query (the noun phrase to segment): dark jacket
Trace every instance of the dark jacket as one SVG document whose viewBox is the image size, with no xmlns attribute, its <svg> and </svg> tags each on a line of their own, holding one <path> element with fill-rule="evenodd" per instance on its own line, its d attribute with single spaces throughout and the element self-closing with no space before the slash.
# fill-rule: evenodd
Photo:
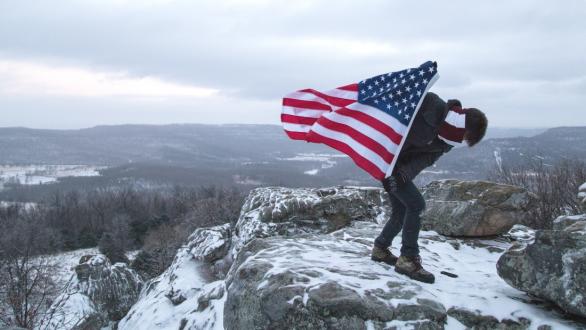
<svg viewBox="0 0 586 330">
<path fill-rule="evenodd" d="M 405 142 L 400 153 L 393 173 L 402 175 L 405 179 L 412 180 L 424 169 L 434 164 L 441 155 L 451 150 L 452 146 L 438 138 L 438 133 L 440 128 L 448 113 L 448 104 L 437 95 L 429 91 L 426 95 L 409 131 Z M 450 106 L 452 103 L 459 104 L 458 100 L 449 100 Z"/>
</svg>

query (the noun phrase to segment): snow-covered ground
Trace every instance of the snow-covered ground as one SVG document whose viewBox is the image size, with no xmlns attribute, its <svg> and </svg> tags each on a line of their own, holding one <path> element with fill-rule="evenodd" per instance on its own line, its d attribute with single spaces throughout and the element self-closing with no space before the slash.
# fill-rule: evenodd
<svg viewBox="0 0 586 330">
<path fill-rule="evenodd" d="M 99 170 L 106 168 L 102 166 L 82 165 L 28 165 L 22 166 L 0 165 L 0 190 L 5 183 L 17 183 L 31 185 L 42 184 L 56 182 L 59 178 L 66 177 L 75 177 L 96 176 L 100 175 Z"/>
<path fill-rule="evenodd" d="M 380 225 L 356 222 L 356 226 L 345 228 L 331 234 L 308 239 L 302 238 L 284 239 L 275 244 L 271 243 L 271 248 L 250 257 L 247 263 L 257 260 L 270 261 L 272 269 L 264 275 L 268 279 L 279 274 L 297 274 L 304 279 L 303 285 L 306 289 L 304 296 L 298 298 L 305 303 L 308 298 L 308 292 L 328 282 L 335 282 L 364 296 L 377 290 L 389 290 L 389 282 L 407 296 L 410 290 L 414 294 L 409 298 L 392 298 L 386 302 L 394 306 L 403 303 L 413 303 L 422 298 L 441 303 L 447 309 L 452 307 L 465 309 L 496 317 L 498 320 L 526 318 L 532 321 L 530 329 L 537 329 L 538 325 L 549 324 L 555 329 L 576 329 L 575 325 L 563 319 L 561 315 L 542 306 L 522 292 L 511 287 L 498 276 L 495 265 L 503 250 L 507 249 L 511 245 L 503 240 L 471 240 L 449 239 L 432 231 L 421 232 L 420 245 L 422 258 L 427 269 L 436 275 L 436 283 L 429 284 L 413 281 L 395 272 L 391 266 L 370 261 L 369 256 L 374 234 L 381 230 Z M 449 317 L 445 329 L 465 329 L 465 326 L 454 318 Z M 441 275 L 441 270 L 457 274 L 458 278 Z M 392 321 L 387 326 L 398 325 Z M 400 238 L 394 245 L 399 247 Z M 317 276 L 306 276 L 311 272 Z M 294 255 L 295 261 L 291 261 Z"/>
<path fill-rule="evenodd" d="M 303 162 L 308 162 L 321 163 L 318 168 L 314 168 L 304 171 L 304 174 L 311 175 L 317 175 L 320 170 L 331 168 L 337 164 L 336 158 L 348 158 L 348 155 L 338 154 L 327 154 L 305 153 L 300 153 L 295 156 L 287 158 L 277 158 L 280 160 L 294 161 Z"/>
</svg>

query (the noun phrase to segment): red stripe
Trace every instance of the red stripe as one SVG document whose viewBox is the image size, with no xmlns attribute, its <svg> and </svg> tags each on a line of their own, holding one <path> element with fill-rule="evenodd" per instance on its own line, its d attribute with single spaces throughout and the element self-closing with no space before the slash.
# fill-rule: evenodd
<svg viewBox="0 0 586 330">
<path fill-rule="evenodd" d="M 355 100 L 357 99 L 349 99 L 336 97 L 325 94 L 313 89 L 305 89 L 300 91 L 301 92 L 310 93 L 324 99 L 325 100 L 329 103 L 338 107 L 344 107 L 357 101 Z"/>
<path fill-rule="evenodd" d="M 281 121 L 283 122 L 296 124 L 307 125 L 313 125 L 313 123 L 319 118 L 304 117 L 285 114 L 281 114 Z"/>
<path fill-rule="evenodd" d="M 389 126 L 385 124 L 377 119 L 359 111 L 344 108 L 336 110 L 336 113 L 350 117 L 360 121 L 367 125 L 368 125 L 377 130 L 388 137 L 392 141 L 396 144 L 400 146 L 402 136 L 396 132 Z"/>
<path fill-rule="evenodd" d="M 284 130 L 288 136 L 290 138 L 296 140 L 306 140 L 307 133 L 303 132 L 299 132 L 291 131 Z"/>
<path fill-rule="evenodd" d="M 465 129 L 463 128 L 459 128 L 452 125 L 447 122 L 443 122 L 442 126 L 441 126 L 439 131 L 439 135 L 448 140 L 460 143 L 464 140 L 463 139 L 465 133 Z"/>
<path fill-rule="evenodd" d="M 323 143 L 351 157 L 356 164 L 375 178 L 379 180 L 383 180 L 385 175 L 378 167 L 359 154 L 350 147 L 344 143 L 340 141 L 323 136 L 311 130 L 307 135 L 306 140 L 309 142 L 319 143 Z"/>
<path fill-rule="evenodd" d="M 371 138 L 361 133 L 352 127 L 348 125 L 332 121 L 325 117 L 319 119 L 319 124 L 331 130 L 341 133 L 346 134 L 361 144 L 365 147 L 371 150 L 377 154 L 382 158 L 388 163 L 391 163 L 393 156 L 389 151 L 380 144 Z"/>
<path fill-rule="evenodd" d="M 283 106 L 288 106 L 307 109 L 318 110 L 322 110 L 331 111 L 332 109 L 329 105 L 315 101 L 300 100 L 296 99 L 288 98 L 284 98 L 283 101 Z"/>
<path fill-rule="evenodd" d="M 336 88 L 339 89 L 349 91 L 358 92 L 358 84 L 351 84 L 344 86 Z"/>
</svg>

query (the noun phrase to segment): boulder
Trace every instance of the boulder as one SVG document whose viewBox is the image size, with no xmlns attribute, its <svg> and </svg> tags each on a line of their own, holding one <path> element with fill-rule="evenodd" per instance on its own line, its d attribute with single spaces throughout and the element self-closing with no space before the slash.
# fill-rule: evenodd
<svg viewBox="0 0 586 330">
<path fill-rule="evenodd" d="M 527 244 L 520 243 L 513 246 L 498 259 L 497 268 L 498 274 L 511 286 L 535 296 L 551 301 L 567 312 L 586 318 L 586 221 L 575 221 L 571 224 L 566 226 L 563 221 L 558 221 L 557 226 L 562 230 L 536 230 L 534 242 Z"/>
<path fill-rule="evenodd" d="M 384 222 L 389 209 L 388 200 L 383 189 L 379 188 L 337 187 L 316 189 L 308 188 L 299 188 L 268 187 L 264 188 L 258 188 L 251 191 L 242 208 L 241 214 L 235 227 L 232 248 L 232 256 L 245 244 L 254 238 L 281 235 L 288 236 L 311 232 L 328 233 L 347 226 L 353 221 L 362 221 Z"/>
<path fill-rule="evenodd" d="M 513 225 L 531 223 L 527 213 L 536 203 L 535 195 L 520 187 L 483 181 L 471 181 L 443 180 L 431 182 L 422 190 L 426 203 L 426 209 L 422 215 L 424 228 L 436 231 L 441 234 L 449 236 L 465 236 L 470 237 L 493 236 L 506 233 Z"/>
<path fill-rule="evenodd" d="M 369 323 L 376 329 L 382 329 L 393 321 L 425 329 L 442 329 L 446 320 L 446 308 L 418 284 L 403 278 L 390 270 L 390 266 L 375 264 L 368 258 L 374 234 L 379 228 L 376 224 L 365 222 L 355 222 L 351 227 L 345 228 L 330 235 L 310 233 L 289 237 L 278 237 L 258 238 L 245 245 L 238 255 L 226 280 L 227 294 L 224 310 L 224 324 L 227 329 L 291 329 L 293 324 L 296 329 L 366 329 Z M 352 238 L 365 234 L 370 233 L 368 240 L 357 240 Z"/>
<path fill-rule="evenodd" d="M 586 214 L 581 214 L 579 215 L 567 215 L 561 216 L 555 219 L 553 223 L 553 229 L 556 230 L 563 230 L 567 227 L 573 225 L 578 222 L 586 222 Z"/>
<path fill-rule="evenodd" d="M 124 263 L 111 264 L 109 260 L 103 255 L 86 255 L 81 258 L 78 265 L 74 267 L 75 274 L 68 283 L 63 293 L 55 299 L 46 316 L 41 323 L 41 328 L 46 329 L 98 329 L 112 321 L 119 321 L 137 300 L 143 284 L 141 277 L 133 270 Z"/>
</svg>

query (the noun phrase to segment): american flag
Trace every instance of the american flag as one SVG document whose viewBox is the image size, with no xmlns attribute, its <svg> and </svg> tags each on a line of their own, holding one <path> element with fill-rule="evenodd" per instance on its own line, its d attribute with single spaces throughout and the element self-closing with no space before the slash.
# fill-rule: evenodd
<svg viewBox="0 0 586 330">
<path fill-rule="evenodd" d="M 347 85 L 328 91 L 322 92 L 312 89 L 303 89 L 284 96 L 281 119 L 284 130 L 291 139 L 325 144 L 351 157 L 356 164 L 378 180 L 390 176 L 410 127 L 426 93 L 438 77 L 436 62 L 429 61 L 417 67 L 379 75 L 354 84 Z"/>
</svg>

